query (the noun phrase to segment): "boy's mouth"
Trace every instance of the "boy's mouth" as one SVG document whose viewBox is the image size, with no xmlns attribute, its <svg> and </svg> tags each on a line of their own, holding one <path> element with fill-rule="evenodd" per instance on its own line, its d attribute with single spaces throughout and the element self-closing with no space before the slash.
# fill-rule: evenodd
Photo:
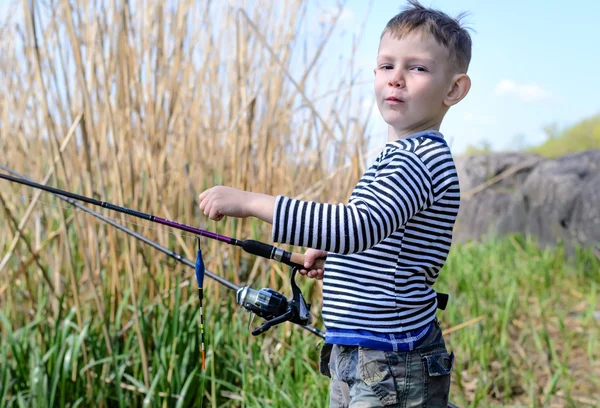
<svg viewBox="0 0 600 408">
<path fill-rule="evenodd" d="M 403 103 L 404 101 L 395 97 L 389 97 L 385 99 L 387 102 L 394 103 Z"/>
</svg>

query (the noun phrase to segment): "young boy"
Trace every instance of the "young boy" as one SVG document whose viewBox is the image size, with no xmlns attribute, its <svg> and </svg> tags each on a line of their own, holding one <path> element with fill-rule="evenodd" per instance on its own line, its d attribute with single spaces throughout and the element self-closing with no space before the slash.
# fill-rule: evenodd
<svg viewBox="0 0 600 408">
<path fill-rule="evenodd" d="M 449 252 L 460 196 L 459 183 L 452 155 L 439 130 L 446 111 L 465 97 L 470 88 L 470 80 L 466 73 L 471 58 L 471 38 L 458 20 L 409 0 L 410 6 L 389 21 L 381 36 L 374 79 L 375 94 L 380 112 L 388 125 L 388 143 L 355 187 L 347 205 L 333 205 L 297 200 L 283 196 L 270 196 L 219 186 L 204 191 L 199 195 L 200 208 L 210 219 L 219 220 L 225 216 L 244 217 L 253 216 L 273 224 L 272 241 L 307 247 L 304 275 L 323 280 L 323 316 L 326 327 L 326 343 L 322 352 L 322 373 L 331 376 L 330 407 L 423 406 L 447 407 L 454 355 L 448 353 L 436 316 L 437 294 L 432 288 Z M 326 258 L 325 269 L 310 269 L 317 258 Z"/>
</svg>

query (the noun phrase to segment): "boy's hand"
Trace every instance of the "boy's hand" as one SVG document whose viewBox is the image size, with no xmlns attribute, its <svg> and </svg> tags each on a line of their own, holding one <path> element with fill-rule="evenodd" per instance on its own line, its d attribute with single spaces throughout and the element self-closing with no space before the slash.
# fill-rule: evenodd
<svg viewBox="0 0 600 408">
<path fill-rule="evenodd" d="M 325 251 L 313 249 L 308 249 L 305 253 L 305 260 L 304 267 L 308 269 L 303 269 L 299 270 L 300 274 L 308 276 L 309 278 L 313 278 L 319 280 L 323 280 L 324 270 L 322 269 L 310 269 L 317 259 L 325 259 L 327 256 L 327 252 Z"/>
<path fill-rule="evenodd" d="M 212 220 L 219 221 L 225 216 L 229 216 L 241 218 L 245 218 L 251 215 L 249 212 L 247 204 L 249 201 L 247 195 L 251 193 L 229 187 L 217 186 L 206 190 L 199 195 L 199 207 L 202 212 Z"/>
<path fill-rule="evenodd" d="M 229 187 L 221 186 L 216 186 L 203 191 L 199 196 L 199 207 L 202 212 L 212 220 L 219 221 L 225 216 L 230 216 L 240 218 L 245 218 L 250 216 L 254 216 L 267 222 L 272 223 L 273 214 L 275 202 L 275 197 L 241 190 Z"/>
</svg>

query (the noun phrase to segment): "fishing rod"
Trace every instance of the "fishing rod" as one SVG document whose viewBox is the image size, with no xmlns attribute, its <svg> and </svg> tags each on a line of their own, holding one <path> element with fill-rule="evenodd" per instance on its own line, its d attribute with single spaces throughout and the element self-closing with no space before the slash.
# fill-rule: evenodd
<svg viewBox="0 0 600 408">
<path fill-rule="evenodd" d="M 188 232 L 220 241 L 232 245 L 240 247 L 248 253 L 266 258 L 275 260 L 292 267 L 304 268 L 304 255 L 286 251 L 278 247 L 255 240 L 240 240 L 201 229 L 128 208 L 116 205 L 108 202 L 95 199 L 44 185 L 34 182 L 27 178 L 18 178 L 0 173 L 0 177 L 9 181 L 39 189 L 55 194 L 81 201 L 146 220 Z M 315 269 L 322 269 L 324 265 L 324 260 L 317 260 L 314 266 Z"/>
<path fill-rule="evenodd" d="M 289 301 L 284 295 L 269 288 L 264 288 L 257 290 L 247 286 L 241 287 L 207 270 L 202 267 L 203 273 L 207 276 L 228 288 L 235 291 L 237 304 L 267 321 L 259 327 L 254 329 L 252 334 L 257 335 L 267 330 L 274 325 L 287 321 L 297 324 L 306 330 L 324 339 L 326 335 L 320 330 L 310 325 L 310 307 L 305 301 L 294 279 L 298 267 L 294 265 L 291 280 L 293 297 Z M 41 185 L 44 190 L 52 192 L 56 196 L 88 214 L 93 216 L 147 244 L 188 267 L 196 269 L 199 291 L 202 286 L 198 273 L 198 259 L 194 262 L 148 238 L 85 206 L 62 194 L 47 189 L 60 190 Z M 0 165 L 1 169 L 20 178 L 14 178 L 0 173 L 0 177 L 12 181 L 13 179 L 18 183 L 33 186 L 38 185 L 23 175 L 5 166 Z"/>
</svg>

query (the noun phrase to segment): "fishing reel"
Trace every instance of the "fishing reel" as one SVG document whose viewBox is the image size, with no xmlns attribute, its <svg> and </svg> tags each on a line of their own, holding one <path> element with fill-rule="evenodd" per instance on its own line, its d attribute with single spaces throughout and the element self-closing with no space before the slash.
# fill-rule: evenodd
<svg viewBox="0 0 600 408">
<path fill-rule="evenodd" d="M 288 300 L 284 295 L 270 288 L 263 288 L 258 290 L 245 286 L 237 290 L 236 295 L 236 300 L 238 304 L 256 315 L 260 316 L 266 320 L 261 326 L 252 330 L 252 335 L 256 336 L 266 331 L 270 328 L 278 324 L 288 321 L 304 326 L 311 323 L 310 306 L 305 300 L 300 290 L 295 281 L 295 276 L 298 269 L 294 266 L 291 277 L 292 299 Z"/>
</svg>

